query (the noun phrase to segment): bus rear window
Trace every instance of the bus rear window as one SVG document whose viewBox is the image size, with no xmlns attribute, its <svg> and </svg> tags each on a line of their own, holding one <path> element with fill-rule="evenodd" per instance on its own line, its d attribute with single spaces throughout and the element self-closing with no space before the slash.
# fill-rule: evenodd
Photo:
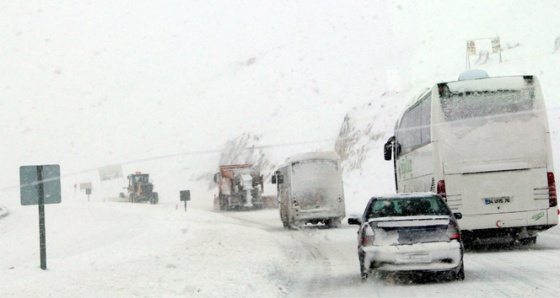
<svg viewBox="0 0 560 298">
<path fill-rule="evenodd" d="M 522 113 L 533 109 L 534 97 L 534 88 L 524 88 L 526 89 L 512 90 L 476 91 L 464 92 L 447 92 L 441 96 L 441 103 L 446 122 L 453 121 L 477 118 L 489 118 L 499 115 L 517 113 Z"/>
</svg>

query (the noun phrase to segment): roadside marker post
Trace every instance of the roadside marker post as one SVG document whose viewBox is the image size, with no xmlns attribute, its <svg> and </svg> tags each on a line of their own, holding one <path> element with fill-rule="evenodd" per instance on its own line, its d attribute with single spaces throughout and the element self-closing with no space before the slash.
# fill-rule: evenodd
<svg viewBox="0 0 560 298">
<path fill-rule="evenodd" d="M 46 237 L 45 214 L 44 204 L 57 204 L 61 202 L 60 165 L 38 165 L 36 166 L 20 166 L 20 193 L 21 205 L 38 205 L 39 217 L 40 251 L 40 266 L 42 270 L 47 270 L 46 259 Z"/>
</svg>

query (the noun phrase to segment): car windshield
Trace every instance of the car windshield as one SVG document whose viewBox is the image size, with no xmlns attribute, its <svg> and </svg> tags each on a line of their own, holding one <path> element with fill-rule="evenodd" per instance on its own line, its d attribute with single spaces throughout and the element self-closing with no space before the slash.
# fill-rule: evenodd
<svg viewBox="0 0 560 298">
<path fill-rule="evenodd" d="M 439 215 L 449 215 L 450 211 L 442 200 L 437 197 L 421 197 L 417 198 L 400 198 L 378 199 L 374 200 L 370 207 L 367 211 L 366 218 L 392 217 L 403 216 Z"/>
</svg>

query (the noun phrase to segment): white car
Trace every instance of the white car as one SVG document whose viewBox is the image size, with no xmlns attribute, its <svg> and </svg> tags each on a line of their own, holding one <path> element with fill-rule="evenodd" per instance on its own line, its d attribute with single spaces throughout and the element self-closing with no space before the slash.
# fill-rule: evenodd
<svg viewBox="0 0 560 298">
<path fill-rule="evenodd" d="M 348 218 L 348 224 L 360 225 L 358 232 L 358 252 L 362 279 L 366 280 L 372 271 L 402 271 L 443 273 L 454 279 L 464 280 L 463 247 L 460 231 L 457 220 L 462 217 L 460 213 L 452 213 L 443 199 L 439 195 L 431 193 L 413 193 L 374 197 L 370 199 L 361 218 Z"/>
</svg>

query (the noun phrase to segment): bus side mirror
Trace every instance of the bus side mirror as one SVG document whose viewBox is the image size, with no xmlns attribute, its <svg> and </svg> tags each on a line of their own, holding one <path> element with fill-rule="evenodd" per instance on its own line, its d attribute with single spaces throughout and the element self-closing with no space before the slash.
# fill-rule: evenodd
<svg viewBox="0 0 560 298">
<path fill-rule="evenodd" d="M 387 161 L 391 160 L 392 158 L 393 145 L 395 142 L 395 138 L 396 137 L 392 136 L 387 141 L 384 146 L 384 159 Z M 396 155 L 395 158 L 397 157 Z"/>
<path fill-rule="evenodd" d="M 462 219 L 462 213 L 458 212 L 457 213 L 453 213 L 454 216 L 457 220 Z"/>
<path fill-rule="evenodd" d="M 276 171 L 272 177 L 271 176 L 271 180 L 272 184 L 282 184 L 283 182 L 283 175 L 281 175 L 280 171 Z"/>
<path fill-rule="evenodd" d="M 392 159 L 392 152 L 393 146 L 391 142 L 387 142 L 384 146 L 384 158 L 387 162 L 388 161 Z"/>
</svg>

